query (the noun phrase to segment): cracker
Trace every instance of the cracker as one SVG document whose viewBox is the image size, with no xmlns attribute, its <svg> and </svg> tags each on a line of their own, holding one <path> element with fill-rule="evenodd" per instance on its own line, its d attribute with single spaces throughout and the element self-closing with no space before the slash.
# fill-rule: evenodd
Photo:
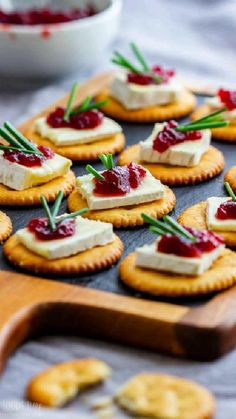
<svg viewBox="0 0 236 419">
<path fill-rule="evenodd" d="M 186 209 L 182 212 L 178 218 L 178 222 L 183 225 L 187 227 L 191 227 L 199 229 L 207 229 L 206 216 L 207 203 L 206 201 L 195 204 L 194 206 L 193 206 Z M 224 231 L 218 231 L 217 229 L 216 233 L 224 237 L 225 243 L 228 247 L 236 248 L 236 232 Z"/>
<path fill-rule="evenodd" d="M 227 142 L 236 142 L 236 125 L 229 125 L 229 126 L 211 129 L 213 139 L 218 141 Z M 191 120 L 195 120 L 204 116 L 211 113 L 212 111 L 208 105 L 204 104 L 195 110 L 191 116 Z"/>
<path fill-rule="evenodd" d="M 7 239 L 10 235 L 12 231 L 12 224 L 11 220 L 6 214 L 1 211 L 0 212 L 0 243 Z"/>
<path fill-rule="evenodd" d="M 66 258 L 62 258 L 53 260 L 48 260 L 37 254 L 32 252 L 20 243 L 16 235 L 12 235 L 6 242 L 3 247 L 3 252 L 9 262 L 23 270 L 43 274 L 48 274 L 60 276 L 67 275 L 81 275 L 105 269 L 110 267 L 119 260 L 123 251 L 123 245 L 118 236 L 114 235 L 114 241 L 103 246 L 97 246 L 93 248 Z"/>
<path fill-rule="evenodd" d="M 28 138 L 38 145 L 41 145 L 49 147 L 56 153 L 60 155 L 75 161 L 98 160 L 98 156 L 102 153 L 110 153 L 114 154 L 118 153 L 124 149 L 125 143 L 125 138 L 123 134 L 119 133 L 106 138 L 95 142 L 77 145 L 65 146 L 57 146 L 47 139 L 42 137 L 34 131 L 34 127 L 33 126 L 23 133 Z"/>
<path fill-rule="evenodd" d="M 44 184 L 21 191 L 16 191 L 7 187 L 0 183 L 0 205 L 17 206 L 23 206 L 40 205 L 40 196 L 44 195 L 48 203 L 49 202 L 54 202 L 60 190 L 64 191 L 64 197 L 71 193 L 74 188 L 75 184 L 75 176 L 73 172 L 69 171 L 66 175 L 59 177 L 48 182 Z"/>
<path fill-rule="evenodd" d="M 160 272 L 135 266 L 136 253 L 129 254 L 123 261 L 120 266 L 120 276 L 122 281 L 131 288 L 154 295 L 159 295 L 171 297 L 187 296 L 202 295 L 222 290 L 232 286 L 236 283 L 236 261 L 235 252 L 225 248 L 218 259 L 213 263 L 212 267 L 199 276 L 188 276 L 164 272 Z"/>
<path fill-rule="evenodd" d="M 101 101 L 108 100 L 107 104 L 101 108 L 104 113 L 109 116 L 115 119 L 133 122 L 142 123 L 146 123 L 169 120 L 170 119 L 179 119 L 189 114 L 194 108 L 196 104 L 196 99 L 194 95 L 188 91 L 184 91 L 181 101 L 165 105 L 159 105 L 137 110 L 129 110 L 124 108 L 119 102 L 109 95 L 109 90 L 104 90 L 95 97 L 97 102 Z"/>
<path fill-rule="evenodd" d="M 63 363 L 54 365 L 34 377 L 29 383 L 26 394 L 27 399 L 32 402 L 49 407 L 61 407 L 71 400 L 76 397 L 78 393 L 88 387 L 90 387 L 107 379 L 111 371 L 107 364 L 97 359 L 87 358 L 83 359 L 73 360 Z"/>
<path fill-rule="evenodd" d="M 169 185 L 184 185 L 200 183 L 216 176 L 223 170 L 225 163 L 223 153 L 214 147 L 210 146 L 208 150 L 203 155 L 200 162 L 197 166 L 191 167 L 172 166 L 166 164 L 150 163 L 142 162 L 139 158 L 140 145 L 136 144 L 123 151 L 119 157 L 119 165 L 125 165 L 134 162 L 140 164 L 152 173 L 152 175 L 157 178 L 163 183 Z"/>
<path fill-rule="evenodd" d="M 212 419 L 215 411 L 215 401 L 213 396 L 207 389 L 192 381 L 178 377 L 164 374 L 146 373 L 145 372 L 131 378 L 117 394 L 116 399 L 119 405 L 130 413 L 135 416 L 162 419 Z"/>
<path fill-rule="evenodd" d="M 112 223 L 114 227 L 118 228 L 125 227 L 133 227 L 143 225 L 144 221 L 141 215 L 143 213 L 156 218 L 161 218 L 165 215 L 169 213 L 175 206 L 176 200 L 175 196 L 172 190 L 165 186 L 165 191 L 164 198 L 150 202 L 145 203 L 137 205 L 127 206 L 110 209 L 102 210 L 97 210 L 89 211 L 83 215 L 87 218 Z M 76 190 L 74 190 L 68 199 L 68 207 L 71 213 L 87 206 L 86 200 L 82 198 L 81 194 Z"/>
<path fill-rule="evenodd" d="M 224 177 L 225 182 L 228 182 L 235 193 L 236 191 L 236 166 L 232 166 L 225 174 Z"/>
</svg>

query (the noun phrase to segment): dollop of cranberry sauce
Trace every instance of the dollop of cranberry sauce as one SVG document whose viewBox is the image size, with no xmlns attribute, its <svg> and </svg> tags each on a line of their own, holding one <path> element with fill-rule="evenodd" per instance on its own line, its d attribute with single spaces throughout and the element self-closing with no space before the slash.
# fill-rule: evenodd
<svg viewBox="0 0 236 419">
<path fill-rule="evenodd" d="M 72 21 L 92 16 L 98 13 L 93 6 L 89 6 L 85 8 L 74 8 L 67 10 L 54 10 L 48 7 L 42 8 L 38 8 L 30 9 L 26 11 L 21 11 L 7 12 L 0 9 L 0 23 L 8 24 L 21 25 L 29 25 L 50 24 L 63 23 Z"/>
<path fill-rule="evenodd" d="M 42 153 L 42 155 L 32 154 L 25 153 L 19 150 L 4 150 L 4 152 L 3 157 L 7 160 L 13 163 L 16 163 L 23 166 L 30 167 L 42 166 L 42 165 L 46 160 L 51 159 L 55 156 L 54 152 L 49 148 L 44 146 L 37 146 L 38 150 Z"/>
<path fill-rule="evenodd" d="M 219 220 L 236 219 L 236 202 L 232 200 L 228 200 L 220 205 L 217 210 L 216 214 L 216 218 L 221 219 Z"/>
<path fill-rule="evenodd" d="M 204 230 L 199 230 L 192 228 L 188 228 L 184 227 L 198 239 L 194 243 L 188 239 L 181 236 L 168 234 L 164 235 L 160 239 L 157 244 L 157 250 L 160 252 L 185 257 L 197 258 L 201 257 L 202 253 L 207 253 L 212 251 L 224 243 L 224 239 L 220 236 L 212 231 Z"/>
<path fill-rule="evenodd" d="M 42 240 L 50 240 L 61 239 L 72 236 L 75 234 L 76 230 L 76 222 L 74 218 L 73 219 L 71 218 L 63 220 L 56 225 L 56 230 L 52 231 L 49 226 L 47 218 L 34 218 L 29 222 L 27 227 L 29 231 L 35 235 L 37 239 Z"/>
<path fill-rule="evenodd" d="M 217 94 L 220 99 L 221 103 L 225 105 L 226 106 L 228 110 L 232 110 L 236 109 L 236 91 L 223 89 L 219 89 L 217 93 Z"/>
<path fill-rule="evenodd" d="M 94 177 L 94 187 L 93 194 L 101 196 L 120 196 L 125 195 L 130 192 L 131 188 L 136 189 L 140 184 L 142 180 L 146 175 L 146 170 L 141 166 L 135 163 L 131 163 L 126 166 L 117 166 L 112 169 L 101 172 L 105 180 L 99 180 Z"/>
<path fill-rule="evenodd" d="M 174 129 L 179 125 L 176 121 L 172 120 L 165 124 L 163 130 L 160 131 L 157 135 L 153 142 L 153 149 L 161 153 L 165 151 L 170 147 L 183 142 L 188 141 L 194 141 L 199 140 L 203 137 L 201 131 L 195 131 L 181 132 Z"/>
<path fill-rule="evenodd" d="M 100 126 L 103 121 L 104 116 L 102 112 L 96 109 L 94 109 L 78 113 L 70 116 L 68 121 L 65 121 L 64 118 L 65 109 L 58 106 L 53 112 L 48 115 L 47 120 L 47 124 L 53 128 L 71 128 L 79 130 L 86 129 L 92 129 Z"/>
<path fill-rule="evenodd" d="M 145 85 L 156 84 L 155 78 L 151 76 L 153 75 L 142 73 L 144 74 L 138 74 L 130 72 L 129 74 L 128 72 L 127 79 L 128 83 L 132 83 L 140 85 Z M 162 77 L 161 78 L 160 82 L 157 83 L 159 84 L 168 83 L 171 78 L 175 75 L 175 71 L 171 69 L 165 69 L 162 67 L 157 65 L 152 67 L 152 72 L 158 76 Z"/>
</svg>

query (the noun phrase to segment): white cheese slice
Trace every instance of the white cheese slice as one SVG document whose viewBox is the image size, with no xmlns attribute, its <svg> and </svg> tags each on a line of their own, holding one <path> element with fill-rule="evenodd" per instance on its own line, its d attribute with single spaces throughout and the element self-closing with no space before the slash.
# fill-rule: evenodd
<svg viewBox="0 0 236 419">
<path fill-rule="evenodd" d="M 218 96 L 213 96 L 215 97 L 210 97 L 205 99 L 205 103 L 211 108 L 212 112 L 217 110 L 220 109 L 225 106 L 220 100 Z M 236 109 L 233 110 L 224 112 L 222 114 L 225 120 L 229 121 L 232 125 L 236 124 Z"/>
<path fill-rule="evenodd" d="M 26 228 L 19 230 L 16 234 L 19 241 L 27 248 L 31 251 L 47 259 L 57 259 L 71 256 L 97 246 L 103 246 L 113 241 L 114 239 L 113 228 L 112 224 L 98 221 L 90 220 L 78 216 L 76 219 L 76 232 L 73 236 L 65 238 L 45 241 L 37 239 L 33 233 L 32 233 Z"/>
<path fill-rule="evenodd" d="M 162 153 L 160 153 L 153 149 L 153 143 L 157 135 L 164 127 L 165 123 L 156 123 L 153 130 L 152 134 L 144 141 L 140 141 L 140 160 L 145 162 L 156 163 L 163 163 L 176 166 L 182 166 L 189 167 L 196 166 L 200 162 L 202 155 L 206 152 L 209 147 L 211 139 L 211 130 L 202 130 L 202 139 L 194 141 L 188 141 L 178 144 L 172 146 Z"/>
<path fill-rule="evenodd" d="M 219 206 L 223 203 L 227 201 L 231 200 L 231 198 L 223 197 L 225 198 L 217 197 L 211 197 L 207 199 L 207 201 L 206 220 L 208 228 L 212 230 L 219 231 L 236 231 L 236 220 L 221 220 L 217 218 L 216 217 L 216 213 Z"/>
<path fill-rule="evenodd" d="M 67 173 L 72 164 L 70 160 L 57 154 L 51 159 L 46 160 L 41 166 L 32 167 L 28 167 L 15 163 L 13 163 L 2 157 L 4 152 L 0 151 L 0 183 L 12 189 L 17 190 L 24 190 L 50 181 L 51 180 L 64 175 Z"/>
<path fill-rule="evenodd" d="M 169 82 L 158 85 L 153 84 L 145 86 L 139 85 L 132 83 L 127 83 L 127 73 L 123 72 L 118 72 L 115 76 L 111 84 L 110 91 L 112 96 L 122 104 L 125 108 L 130 110 L 141 109 L 156 105 L 163 105 L 175 102 L 181 100 L 181 97 L 184 90 L 182 84 L 178 81 L 176 77 L 172 77 Z"/>
<path fill-rule="evenodd" d="M 131 205 L 137 205 L 141 203 L 155 201 L 153 200 L 161 199 L 164 195 L 164 187 L 161 182 L 153 177 L 150 172 L 146 170 L 146 175 L 139 185 L 137 189 L 131 189 L 130 192 L 123 196 L 117 196 L 107 197 L 97 196 L 93 194 L 94 184 L 93 179 L 94 179 L 93 175 L 89 174 L 77 178 L 77 184 L 78 190 L 86 201 L 88 206 L 90 210 L 94 210 L 107 209 L 126 206 Z"/>
<path fill-rule="evenodd" d="M 122 132 L 121 126 L 116 122 L 109 118 L 104 117 L 103 121 L 100 126 L 92 129 L 84 129 L 78 130 L 70 128 L 53 128 L 48 125 L 45 117 L 35 120 L 35 129 L 41 136 L 41 137 L 49 139 L 52 143 L 58 146 L 62 146 L 77 145 L 81 144 L 90 143 L 104 139 L 116 134 Z"/>
<path fill-rule="evenodd" d="M 194 258 L 178 256 L 173 254 L 168 254 L 157 251 L 157 245 L 158 239 L 154 243 L 145 245 L 141 247 L 136 250 L 136 266 L 148 269 L 152 269 L 158 271 L 162 271 L 186 275 L 201 275 L 205 271 L 210 268 L 213 263 L 219 256 L 225 245 L 221 245 L 212 251 L 208 253 L 204 253 L 198 258 Z"/>
</svg>

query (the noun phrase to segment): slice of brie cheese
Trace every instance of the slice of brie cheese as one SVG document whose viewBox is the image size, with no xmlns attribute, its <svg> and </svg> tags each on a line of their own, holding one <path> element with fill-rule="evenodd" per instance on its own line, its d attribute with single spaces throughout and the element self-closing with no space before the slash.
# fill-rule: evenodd
<svg viewBox="0 0 236 419">
<path fill-rule="evenodd" d="M 231 200 L 231 198 L 223 197 L 225 198 L 217 197 L 211 197 L 207 199 L 207 201 L 206 220 L 208 228 L 214 231 L 236 231 L 236 220 L 232 219 L 221 220 L 221 219 L 216 218 L 216 213 L 219 206 L 223 203 L 227 201 Z"/>
<path fill-rule="evenodd" d="M 136 250 L 136 266 L 138 266 L 147 269 L 152 269 L 158 271 L 162 271 L 186 275 L 201 275 L 205 271 L 210 268 L 213 263 L 219 256 L 225 245 L 221 245 L 212 251 L 207 253 L 204 253 L 198 258 L 183 257 L 172 254 L 168 254 L 157 251 L 157 245 L 158 239 L 154 243 L 145 245 L 141 247 Z"/>
<path fill-rule="evenodd" d="M 93 193 L 94 185 L 93 179 L 94 179 L 93 175 L 89 174 L 77 178 L 77 184 L 78 190 L 86 201 L 88 206 L 90 210 L 94 210 L 107 209 L 121 207 L 131 205 L 137 205 L 146 202 L 150 202 L 159 199 L 163 198 L 164 194 L 164 187 L 161 182 L 153 177 L 150 172 L 146 170 L 146 175 L 139 185 L 135 190 L 131 188 L 130 192 L 123 196 L 115 196 L 109 197 L 98 196 Z"/>
<path fill-rule="evenodd" d="M 58 177 L 65 175 L 71 167 L 72 162 L 68 159 L 59 155 L 55 154 L 53 158 L 47 160 L 40 166 L 32 167 L 28 167 L 15 163 L 9 161 L 3 157 L 3 153 L 0 149 L 0 183 L 14 190 L 23 190 L 46 183 Z"/>
<path fill-rule="evenodd" d="M 154 163 L 162 163 L 171 165 L 176 166 L 182 166 L 189 167 L 196 166 L 200 162 L 202 155 L 206 152 L 209 147 L 211 139 L 211 130 L 202 130 L 202 137 L 200 140 L 192 141 L 186 141 L 182 143 L 174 145 L 170 147 L 165 151 L 161 153 L 153 149 L 153 143 L 158 133 L 163 130 L 165 123 L 156 123 L 153 130 L 152 134 L 144 141 L 140 141 L 140 160 L 145 162 Z"/>
<path fill-rule="evenodd" d="M 112 224 L 98 221 L 90 220 L 78 216 L 76 219 L 76 232 L 73 236 L 54 240 L 40 240 L 36 238 L 35 234 L 32 233 L 26 228 L 19 230 L 16 234 L 19 241 L 27 248 L 31 251 L 49 260 L 62 258 L 71 256 L 97 246 L 103 246 L 110 243 L 114 240 L 113 228 Z"/>
<path fill-rule="evenodd" d="M 103 121 L 100 126 L 92 129 L 84 129 L 78 130 L 71 128 L 53 128 L 48 125 L 45 117 L 35 120 L 35 130 L 39 133 L 41 137 L 46 138 L 54 144 L 58 146 L 62 146 L 77 145 L 81 144 L 90 143 L 101 140 L 105 139 L 118 133 L 122 132 L 121 126 L 116 122 L 109 118 L 104 117 Z"/>
<path fill-rule="evenodd" d="M 163 105 L 175 102 L 181 100 L 181 97 L 184 90 L 182 84 L 175 78 L 177 77 L 172 77 L 168 83 L 147 85 L 145 86 L 132 83 L 127 83 L 127 73 L 123 72 L 118 72 L 114 77 L 110 87 L 111 95 L 113 97 L 121 103 L 125 108 L 130 110 L 141 109 L 156 105 Z"/>
<path fill-rule="evenodd" d="M 220 100 L 218 96 L 213 96 L 215 97 L 210 97 L 205 99 L 205 103 L 211 108 L 212 112 L 222 108 L 225 106 Z M 230 122 L 230 124 L 235 125 L 236 123 L 236 109 L 232 110 L 231 110 L 223 112 L 222 115 L 224 118 L 226 120 Z"/>
</svg>

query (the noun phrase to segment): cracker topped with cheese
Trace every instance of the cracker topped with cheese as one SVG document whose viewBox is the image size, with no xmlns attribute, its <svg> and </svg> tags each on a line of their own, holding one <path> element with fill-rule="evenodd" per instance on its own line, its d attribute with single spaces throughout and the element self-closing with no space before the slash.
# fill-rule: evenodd
<svg viewBox="0 0 236 419">
<path fill-rule="evenodd" d="M 236 282 L 236 261 L 234 252 L 229 250 L 224 249 L 224 238 L 220 235 L 212 231 L 205 229 L 199 229 L 182 226 L 168 216 L 163 217 L 163 222 L 143 214 L 145 221 L 151 223 L 150 231 L 159 236 L 153 243 L 142 246 L 126 257 L 120 266 L 120 274 L 121 280 L 134 289 L 156 295 L 171 296 L 183 296 L 205 294 L 227 288 Z"/>
<path fill-rule="evenodd" d="M 188 114 L 195 107 L 195 99 L 193 95 L 185 89 L 181 82 L 177 78 L 174 70 L 165 68 L 159 65 L 150 65 L 146 60 L 136 44 L 131 43 L 131 48 L 137 63 L 133 63 L 117 51 L 115 51 L 111 61 L 119 67 L 119 71 L 115 73 L 109 88 L 109 92 L 103 91 L 96 97 L 98 101 L 109 99 L 108 103 L 102 105 L 102 108 L 107 115 L 123 120 L 138 122 L 148 122 L 182 117 Z"/>
<path fill-rule="evenodd" d="M 57 215 L 63 195 L 62 190 L 58 195 L 52 210 L 50 210 L 45 198 L 41 195 L 41 201 L 45 211 L 46 217 L 35 218 L 29 221 L 27 227 L 19 230 L 8 240 L 4 248 L 5 255 L 14 264 L 21 267 L 35 272 L 65 274 L 95 271 L 110 266 L 120 258 L 122 251 L 122 244 L 118 237 L 114 235 L 112 224 L 90 220 L 80 217 L 87 211 L 87 207 L 72 214 Z M 107 251 L 100 250 L 105 247 Z"/>
<path fill-rule="evenodd" d="M 0 203 L 4 205 L 10 205 L 35 204 L 39 203 L 39 197 L 36 187 L 40 187 L 48 198 L 47 189 L 50 191 L 50 200 L 52 200 L 53 193 L 58 194 L 57 185 L 61 186 L 66 195 L 73 188 L 74 182 L 74 177 L 70 170 L 72 163 L 69 159 L 55 154 L 53 150 L 44 146 L 37 146 L 26 138 L 8 122 L 5 122 L 3 127 L 0 130 L 0 135 L 2 139 L 0 143 Z"/>
<path fill-rule="evenodd" d="M 75 106 L 73 103 L 77 94 L 78 84 L 74 84 L 71 90 L 66 107 L 57 107 L 47 114 L 35 119 L 34 123 L 29 132 L 33 137 L 36 143 L 40 145 L 50 145 L 57 153 L 75 160 L 93 160 L 98 158 L 98 154 L 105 152 L 115 153 L 121 151 L 124 146 L 124 136 L 122 132 L 122 127 L 116 122 L 110 118 L 104 116 L 100 109 L 107 102 L 94 103 L 91 96 L 87 96 L 81 104 Z"/>
<path fill-rule="evenodd" d="M 164 183 L 172 185 L 192 184 L 202 182 L 215 176 L 220 173 L 224 166 L 224 156 L 220 151 L 210 146 L 211 136 L 211 127 L 223 127 L 228 124 L 221 115 L 222 111 L 217 112 L 196 121 L 185 124 L 179 124 L 174 120 L 162 123 L 156 123 L 150 136 L 145 140 L 124 150 L 119 157 L 119 164 L 124 165 L 128 164 L 132 161 L 143 164 L 143 166 L 151 172 L 153 176 L 158 178 Z"/>
<path fill-rule="evenodd" d="M 93 166 L 87 165 L 86 170 L 90 173 L 77 178 L 77 191 L 73 192 L 70 197 L 68 203 L 69 209 L 73 211 L 80 208 L 81 203 L 85 202 L 90 211 L 86 214 L 87 217 L 111 222 L 117 227 L 132 225 L 131 226 L 142 224 L 140 221 L 143 206 L 149 207 L 150 212 L 154 212 L 159 216 L 169 212 L 173 207 L 175 200 L 173 193 L 164 186 L 159 180 L 154 178 L 147 169 L 135 163 L 131 163 L 125 166 L 115 166 L 113 160 L 112 155 L 101 155 L 100 158 L 106 169 L 98 172 Z"/>
</svg>

